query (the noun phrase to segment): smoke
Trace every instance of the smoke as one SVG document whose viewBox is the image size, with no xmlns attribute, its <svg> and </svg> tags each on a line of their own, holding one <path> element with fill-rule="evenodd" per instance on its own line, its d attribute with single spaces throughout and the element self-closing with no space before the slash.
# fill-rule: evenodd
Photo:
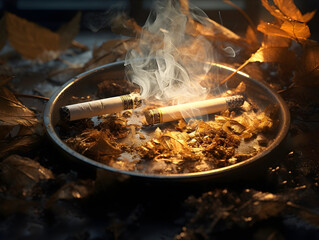
<svg viewBox="0 0 319 240">
<path fill-rule="evenodd" d="M 143 29 L 138 48 L 128 52 L 125 63 L 128 70 L 129 76 L 132 82 L 140 86 L 142 97 L 146 99 L 153 97 L 158 100 L 164 101 L 175 101 L 175 103 L 182 103 L 205 98 L 209 90 L 201 85 L 201 81 L 205 80 L 211 68 L 211 64 L 206 64 L 214 62 L 212 46 L 206 38 L 202 36 L 195 36 L 195 34 L 189 34 L 189 21 L 205 21 L 208 16 L 203 16 L 203 12 L 195 8 L 184 10 L 177 1 L 170 0 L 164 3 L 158 1 L 155 11 L 151 13 Z"/>
</svg>

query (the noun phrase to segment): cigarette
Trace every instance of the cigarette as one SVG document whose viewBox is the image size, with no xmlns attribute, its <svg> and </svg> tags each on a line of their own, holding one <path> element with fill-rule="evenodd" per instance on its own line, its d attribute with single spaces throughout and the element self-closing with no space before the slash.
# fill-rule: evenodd
<svg viewBox="0 0 319 240">
<path fill-rule="evenodd" d="M 165 107 L 149 110 L 144 113 L 147 124 L 150 125 L 168 122 L 185 118 L 199 116 L 219 112 L 228 109 L 232 109 L 241 106 L 244 102 L 244 97 L 240 95 L 234 95 L 236 96 L 224 97 L 218 98 L 200 101 L 183 104 Z"/>
<path fill-rule="evenodd" d="M 78 119 L 89 118 L 94 116 L 98 116 L 111 113 L 120 112 L 124 110 L 137 108 L 141 105 L 142 101 L 138 93 L 131 93 L 131 94 L 108 98 L 97 100 L 81 103 L 70 105 L 65 106 L 60 108 L 60 113 L 61 119 L 69 121 L 80 120 Z"/>
</svg>

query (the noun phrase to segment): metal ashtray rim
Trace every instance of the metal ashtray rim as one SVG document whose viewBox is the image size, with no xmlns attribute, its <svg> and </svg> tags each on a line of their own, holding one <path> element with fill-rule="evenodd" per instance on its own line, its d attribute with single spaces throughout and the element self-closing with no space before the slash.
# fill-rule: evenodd
<svg viewBox="0 0 319 240">
<path fill-rule="evenodd" d="M 54 106 L 58 98 L 62 95 L 65 90 L 83 78 L 90 75 L 95 72 L 103 71 L 118 65 L 124 65 L 124 61 L 119 61 L 95 68 L 80 74 L 72 78 L 58 89 L 51 97 L 45 106 L 44 115 L 44 123 L 47 135 L 50 137 L 57 146 L 70 156 L 92 166 L 103 169 L 118 174 L 122 174 L 134 177 L 140 177 L 148 179 L 169 180 L 195 180 L 209 177 L 210 178 L 218 177 L 219 175 L 223 175 L 242 168 L 251 164 L 263 158 L 277 147 L 284 139 L 288 132 L 290 124 L 290 116 L 288 108 L 283 99 L 268 86 L 266 82 L 258 80 L 255 80 L 245 73 L 238 71 L 236 74 L 240 75 L 250 80 L 264 88 L 275 98 L 279 105 L 282 112 L 283 122 L 279 130 L 277 135 L 269 146 L 265 150 L 250 158 L 241 162 L 228 166 L 206 171 L 182 174 L 173 174 L 167 175 L 153 174 L 149 174 L 138 172 L 127 171 L 115 168 L 109 166 L 89 158 L 75 151 L 66 145 L 59 137 L 56 132 L 52 123 L 52 114 Z M 219 64 L 212 64 L 225 70 L 232 72 L 236 71 L 235 69 Z"/>
</svg>

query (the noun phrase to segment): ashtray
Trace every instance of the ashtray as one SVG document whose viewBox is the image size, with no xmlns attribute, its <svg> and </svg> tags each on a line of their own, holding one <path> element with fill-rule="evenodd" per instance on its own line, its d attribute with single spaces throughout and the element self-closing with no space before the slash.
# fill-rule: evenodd
<svg viewBox="0 0 319 240">
<path fill-rule="evenodd" d="M 220 87 L 219 91 L 225 91 L 236 88 L 240 83 L 245 83 L 245 96 L 253 100 L 259 109 L 264 109 L 268 106 L 276 106 L 277 110 L 276 117 L 277 126 L 271 136 L 271 140 L 263 150 L 252 157 L 231 165 L 205 171 L 183 173 L 171 174 L 155 174 L 136 171 L 129 171 L 113 167 L 81 154 L 70 147 L 61 139 L 58 127 L 62 120 L 60 113 L 60 108 L 74 102 L 74 99 L 96 99 L 101 89 L 97 87 L 105 83 L 110 83 L 105 86 L 111 86 L 113 82 L 117 86 L 126 86 L 127 82 L 125 72 L 124 62 L 120 61 L 95 68 L 83 73 L 73 78 L 66 83 L 51 97 L 46 106 L 44 113 L 44 120 L 45 126 L 48 136 L 53 142 L 65 155 L 69 159 L 75 160 L 75 164 L 84 164 L 96 168 L 104 169 L 111 174 L 128 176 L 152 180 L 169 181 L 193 181 L 213 179 L 217 180 L 231 180 L 253 175 L 257 168 L 266 169 L 267 163 L 275 157 L 279 146 L 283 141 L 287 134 L 290 122 L 290 117 L 288 109 L 283 99 L 268 86 L 265 82 L 255 80 L 248 75 L 242 72 L 238 72 L 222 86 Z M 212 71 L 214 78 L 222 80 L 235 71 L 235 69 L 217 64 L 212 64 Z M 105 97 L 126 94 L 128 89 L 122 88 L 112 88 L 105 88 L 103 94 Z"/>
</svg>

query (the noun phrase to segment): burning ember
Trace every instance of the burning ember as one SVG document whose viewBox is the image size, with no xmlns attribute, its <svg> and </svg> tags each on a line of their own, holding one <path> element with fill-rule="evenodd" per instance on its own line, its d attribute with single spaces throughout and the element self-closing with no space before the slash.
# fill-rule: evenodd
<svg viewBox="0 0 319 240">
<path fill-rule="evenodd" d="M 264 110 L 258 108 L 252 99 L 244 98 L 246 86 L 242 81 L 234 90 L 222 91 L 210 68 L 215 60 L 213 56 L 214 48 L 203 33 L 204 29 L 214 29 L 213 23 L 198 9 L 185 6 L 174 1 L 168 1 L 166 6 L 159 4 L 155 13 L 151 14 L 143 30 L 140 34 L 140 40 L 136 47 L 128 52 L 125 63 L 127 75 L 136 88 L 131 94 L 106 99 L 66 106 L 61 109 L 62 118 L 70 121 L 99 115 L 110 114 L 99 118 L 95 122 L 90 119 L 81 121 L 81 127 L 66 123 L 62 124 L 61 136 L 68 145 L 78 152 L 88 157 L 118 169 L 154 174 L 176 174 L 206 171 L 234 164 L 252 157 L 265 149 L 268 145 L 272 131 L 276 126 L 274 119 L 276 112 L 276 107 L 269 107 Z"/>
</svg>

